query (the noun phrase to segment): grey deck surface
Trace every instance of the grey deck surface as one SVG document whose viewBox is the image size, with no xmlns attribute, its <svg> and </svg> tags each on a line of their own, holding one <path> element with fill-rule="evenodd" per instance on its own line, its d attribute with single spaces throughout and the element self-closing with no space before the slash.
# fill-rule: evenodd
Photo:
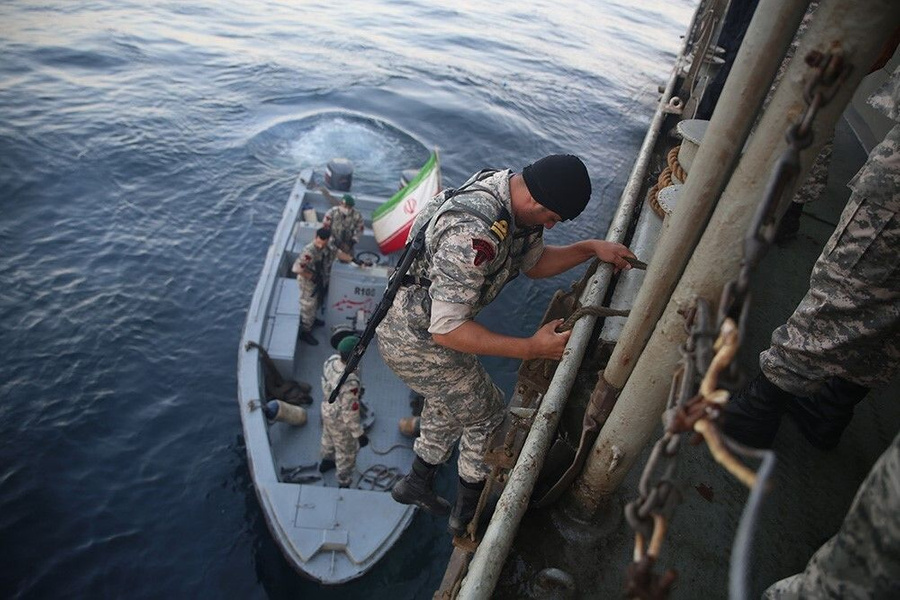
<svg viewBox="0 0 900 600">
<path fill-rule="evenodd" d="M 750 598 L 758 597 L 772 582 L 803 570 L 812 554 L 837 531 L 863 477 L 900 429 L 897 379 L 888 388 L 872 392 L 860 405 L 838 448 L 827 453 L 809 446 L 788 418 L 784 419 L 774 446 L 778 459 L 773 485 L 754 537 Z M 527 513 L 496 589 L 496 598 L 533 598 L 533 576 L 544 567 L 558 567 L 576 577 L 579 598 L 622 598 L 625 570 L 631 560 L 634 538 L 622 515 L 622 505 L 636 497 L 637 479 L 649 455 L 646 450 L 616 495 L 612 507 L 591 524 L 573 521 L 562 507 Z M 727 598 L 728 563 L 735 532 L 748 492 L 715 463 L 704 446 L 682 446 L 679 480 L 683 498 L 676 510 L 656 570 L 674 569 L 680 574 L 671 598 Z M 834 153 L 826 197 L 804 210 L 799 237 L 769 252 L 752 283 L 754 295 L 750 311 L 749 336 L 743 343 L 740 361 L 749 378 L 758 372 L 758 353 L 768 346 L 771 332 L 786 320 L 808 288 L 808 278 L 815 261 L 838 220 L 850 192 L 845 185 L 867 158 L 843 119 L 837 127 Z M 597 375 L 584 373 L 583 384 L 570 401 L 585 404 Z"/>
</svg>

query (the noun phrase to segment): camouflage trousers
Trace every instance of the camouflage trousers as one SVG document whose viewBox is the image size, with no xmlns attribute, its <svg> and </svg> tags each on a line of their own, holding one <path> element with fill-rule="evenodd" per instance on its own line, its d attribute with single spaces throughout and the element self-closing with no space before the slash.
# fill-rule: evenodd
<svg viewBox="0 0 900 600">
<path fill-rule="evenodd" d="M 796 192 L 792 202 L 803 204 L 817 200 L 822 197 L 826 188 L 833 150 L 834 135 L 832 134 L 820 151 L 810 168 L 810 170 L 805 182 Z"/>
<path fill-rule="evenodd" d="M 311 281 L 298 276 L 300 291 L 300 307 L 301 327 L 303 331 L 310 332 L 313 328 L 317 312 L 319 308 L 319 301 L 315 291 L 315 284 Z"/>
<path fill-rule="evenodd" d="M 900 219 L 895 211 L 853 193 L 839 223 L 813 268 L 808 292 L 787 322 L 772 333 L 771 347 L 760 355 L 760 368 L 772 382 L 792 394 L 805 397 L 814 394 L 825 379 L 836 376 L 866 387 L 878 387 L 892 378 L 900 364 L 900 270 L 896 251 L 900 246 Z"/>
<path fill-rule="evenodd" d="M 333 416 L 326 416 L 323 411 L 322 418 L 322 433 L 320 449 L 320 455 L 324 458 L 334 459 L 336 465 L 338 484 L 346 486 L 352 484 L 357 456 L 360 448 L 359 442 L 341 419 L 339 413 Z"/>
<path fill-rule="evenodd" d="M 485 480 L 490 471 L 483 458 L 491 437 L 503 421 L 505 404 L 503 393 L 493 382 L 475 355 L 458 352 L 436 344 L 427 331 L 430 309 L 427 291 L 417 286 L 400 289 L 391 309 L 377 330 L 381 355 L 395 374 L 413 390 L 425 397 L 421 421 L 421 432 L 414 445 L 414 450 L 421 459 L 431 464 L 439 464 L 447 461 L 459 440 L 458 472 L 461 478 L 471 484 Z"/>
<path fill-rule="evenodd" d="M 768 600 L 788 600 L 804 598 L 827 599 L 853 599 L 900 598 L 900 520 L 897 516 L 900 512 L 900 433 L 878 460 L 860 487 L 844 521 L 837 534 L 822 546 L 810 560 L 804 572 L 777 582 L 765 591 L 763 597 Z"/>
</svg>

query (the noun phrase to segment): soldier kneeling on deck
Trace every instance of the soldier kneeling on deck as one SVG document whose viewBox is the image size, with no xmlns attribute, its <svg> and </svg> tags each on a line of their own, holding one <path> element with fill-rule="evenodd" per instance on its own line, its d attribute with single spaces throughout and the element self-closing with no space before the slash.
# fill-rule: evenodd
<svg viewBox="0 0 900 600">
<path fill-rule="evenodd" d="M 320 452 L 323 457 L 318 470 L 323 473 L 337 467 L 337 479 L 340 486 L 345 488 L 351 486 L 358 450 L 368 444 L 368 438 L 365 433 L 360 420 L 360 404 L 361 382 L 357 371 L 350 373 L 333 404 L 327 401 L 341 376 L 351 353 L 358 340 L 357 336 L 346 336 L 338 345 L 338 354 L 334 354 L 325 361 L 321 383 L 324 397 L 321 407 L 322 421 L 322 435 Z"/>
</svg>

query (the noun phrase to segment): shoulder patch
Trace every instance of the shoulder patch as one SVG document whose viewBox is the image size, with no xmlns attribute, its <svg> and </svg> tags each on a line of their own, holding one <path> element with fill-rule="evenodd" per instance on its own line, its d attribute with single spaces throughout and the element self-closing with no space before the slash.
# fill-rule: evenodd
<svg viewBox="0 0 900 600">
<path fill-rule="evenodd" d="M 359 407 L 359 406 L 358 402 L 353 402 L 353 403 L 350 408 L 351 408 L 351 411 L 358 411 Z"/>
<path fill-rule="evenodd" d="M 474 260 L 474 265 L 479 266 L 485 262 L 495 259 L 496 253 L 494 248 L 488 241 L 478 238 L 472 238 L 472 246 L 476 253 Z"/>
</svg>

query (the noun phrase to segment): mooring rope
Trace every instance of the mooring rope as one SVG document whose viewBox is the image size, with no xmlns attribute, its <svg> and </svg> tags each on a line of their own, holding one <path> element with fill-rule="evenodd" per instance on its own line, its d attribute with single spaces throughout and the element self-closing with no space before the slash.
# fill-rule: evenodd
<svg viewBox="0 0 900 600">
<path fill-rule="evenodd" d="M 658 177 L 657 182 L 648 192 L 648 201 L 654 213 L 662 219 L 664 219 L 667 213 L 658 201 L 658 194 L 661 189 L 672 185 L 673 181 L 673 177 L 681 182 L 685 182 L 687 177 L 687 173 L 680 164 L 677 157 L 680 145 L 672 148 L 667 154 L 667 167 L 662 170 Z"/>
</svg>

